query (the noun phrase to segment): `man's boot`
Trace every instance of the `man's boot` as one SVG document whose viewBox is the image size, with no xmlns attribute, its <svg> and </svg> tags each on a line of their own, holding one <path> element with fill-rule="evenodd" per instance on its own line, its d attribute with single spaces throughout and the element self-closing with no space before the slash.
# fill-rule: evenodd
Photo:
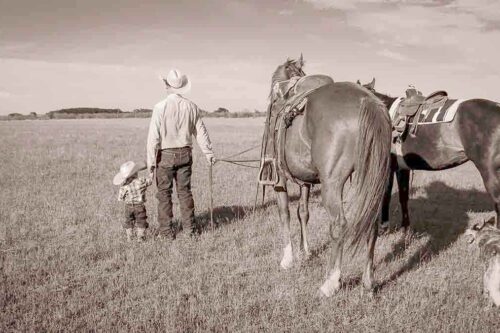
<svg viewBox="0 0 500 333">
<path fill-rule="evenodd" d="M 128 240 L 129 242 L 132 241 L 133 235 L 133 229 L 131 228 L 126 228 L 128 229 L 125 229 L 127 238 L 127 242 Z"/>
<path fill-rule="evenodd" d="M 142 242 L 145 241 L 145 228 L 137 228 L 137 240 L 138 242 Z"/>
</svg>

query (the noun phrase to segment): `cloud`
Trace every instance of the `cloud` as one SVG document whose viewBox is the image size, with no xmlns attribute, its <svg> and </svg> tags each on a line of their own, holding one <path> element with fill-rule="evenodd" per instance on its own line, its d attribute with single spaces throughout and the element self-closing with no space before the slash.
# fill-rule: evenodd
<svg viewBox="0 0 500 333">
<path fill-rule="evenodd" d="M 0 99 L 6 99 L 12 97 L 12 94 L 10 92 L 4 91 L 0 91 Z"/>
<path fill-rule="evenodd" d="M 343 10 L 353 10 L 364 7 L 369 6 L 373 7 L 374 5 L 385 6 L 396 5 L 401 6 L 405 5 L 414 6 L 439 6 L 446 5 L 454 0 L 306 0 L 304 1 L 309 2 L 316 6 L 316 8 L 322 9 L 326 9 L 331 8 Z"/>
<path fill-rule="evenodd" d="M 423 62 L 432 61 L 445 64 L 451 61 L 464 63 L 465 68 L 471 65 L 478 65 L 481 71 L 498 73 L 499 69 L 495 68 L 498 44 L 500 29 L 500 1 L 494 0 L 358 0 L 351 1 L 340 0 L 306 0 L 318 8 L 327 9 L 340 9 L 345 12 L 347 24 L 363 33 L 370 44 L 380 51 L 376 53 L 389 59 L 401 61 L 411 58 L 419 59 Z"/>
<path fill-rule="evenodd" d="M 456 0 L 450 3 L 448 7 L 455 10 L 475 16 L 486 24 L 489 22 L 500 22 L 500 1 L 496 0 Z"/>
<path fill-rule="evenodd" d="M 406 61 L 410 59 L 406 56 L 400 53 L 392 51 L 388 49 L 384 49 L 377 52 L 378 55 L 391 59 L 401 61 Z"/>
<path fill-rule="evenodd" d="M 290 16 L 294 14 L 293 10 L 288 9 L 284 9 L 278 12 L 278 14 L 282 16 Z"/>
</svg>

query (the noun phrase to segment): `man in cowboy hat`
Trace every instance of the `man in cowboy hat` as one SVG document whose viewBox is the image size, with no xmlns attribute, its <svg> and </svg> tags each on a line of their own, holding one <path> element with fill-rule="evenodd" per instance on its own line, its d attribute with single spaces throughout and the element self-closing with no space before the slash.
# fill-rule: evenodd
<svg viewBox="0 0 500 333">
<path fill-rule="evenodd" d="M 182 75 L 178 70 L 174 69 L 168 73 L 166 78 L 162 77 L 168 93 L 167 97 L 155 105 L 152 114 L 147 142 L 147 167 L 150 172 L 156 171 L 159 230 L 159 237 L 166 237 L 170 232 L 174 239 L 179 228 L 173 225 L 172 197 L 173 181 L 175 180 L 183 223 L 189 223 L 193 233 L 201 233 L 201 228 L 194 220 L 194 202 L 191 190 L 192 158 L 192 136 L 196 137 L 197 142 L 209 163 L 214 164 L 215 160 L 207 130 L 201 118 L 200 111 L 196 104 L 182 96 L 190 91 L 191 85 L 190 81 L 186 75 Z"/>
</svg>

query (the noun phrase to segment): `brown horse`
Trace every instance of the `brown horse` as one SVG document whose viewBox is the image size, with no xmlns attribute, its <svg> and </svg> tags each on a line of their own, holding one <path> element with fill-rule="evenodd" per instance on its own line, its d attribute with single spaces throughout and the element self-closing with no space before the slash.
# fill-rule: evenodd
<svg viewBox="0 0 500 333">
<path fill-rule="evenodd" d="M 406 232 L 410 224 L 408 209 L 410 170 L 442 170 L 454 167 L 471 160 L 479 171 L 483 180 L 485 187 L 494 202 L 496 214 L 496 224 L 499 228 L 500 202 L 500 104 L 495 102 L 483 99 L 470 99 L 460 103 L 455 116 L 451 122 L 433 123 L 418 127 L 418 134 L 414 136 L 407 136 L 401 146 L 402 156 L 399 157 L 399 164 L 397 158 L 394 154 L 391 159 L 391 172 L 387 190 L 382 207 L 382 224 L 388 225 L 389 209 L 394 173 L 396 173 L 399 192 L 399 198 L 402 209 L 402 225 Z M 375 91 L 375 78 L 372 82 L 363 86 L 374 93 L 389 108 L 395 102 L 395 98 Z"/>
<path fill-rule="evenodd" d="M 344 238 L 351 237 L 353 245 L 357 247 L 362 240 L 367 241 L 368 248 L 367 263 L 363 275 L 363 284 L 368 290 L 373 290 L 373 255 L 377 234 L 377 218 L 389 176 L 391 126 L 386 107 L 372 93 L 353 83 L 341 82 L 324 85 L 308 95 L 305 110 L 302 115 L 297 116 L 287 130 L 285 141 L 285 157 L 291 179 L 288 181 L 301 180 L 301 190 L 298 215 L 301 226 L 301 247 L 305 254 L 309 255 L 306 227 L 309 218 L 308 203 L 311 184 L 321 183 L 322 202 L 330 217 L 330 234 L 332 241 L 332 252 L 328 277 L 320 289 L 323 295 L 330 296 L 340 289 L 340 275 Z M 285 269 L 291 266 L 293 259 L 290 225 L 289 200 L 286 187 L 275 187 L 283 233 L 284 253 L 280 266 Z M 288 80 L 295 76 L 304 76 L 302 56 L 299 60 L 289 60 L 277 68 L 272 77 L 272 87 L 279 82 Z M 352 223 L 348 223 L 344 212 L 343 201 L 343 187 L 353 172 L 355 176 L 356 194 L 353 208 Z M 279 106 L 271 92 L 270 112 L 278 112 Z M 287 172 L 278 168 L 279 177 L 286 177 Z"/>
</svg>

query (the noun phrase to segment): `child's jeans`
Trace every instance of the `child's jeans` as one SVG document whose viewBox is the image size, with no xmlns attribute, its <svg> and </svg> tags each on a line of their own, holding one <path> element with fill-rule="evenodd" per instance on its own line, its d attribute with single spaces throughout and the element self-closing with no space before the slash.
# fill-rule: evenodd
<svg viewBox="0 0 500 333">
<path fill-rule="evenodd" d="M 144 229 L 148 228 L 146 209 L 144 203 L 135 204 L 127 203 L 125 206 L 125 220 L 123 224 L 123 228 L 127 229 L 135 227 L 138 228 L 144 228 Z"/>
</svg>

